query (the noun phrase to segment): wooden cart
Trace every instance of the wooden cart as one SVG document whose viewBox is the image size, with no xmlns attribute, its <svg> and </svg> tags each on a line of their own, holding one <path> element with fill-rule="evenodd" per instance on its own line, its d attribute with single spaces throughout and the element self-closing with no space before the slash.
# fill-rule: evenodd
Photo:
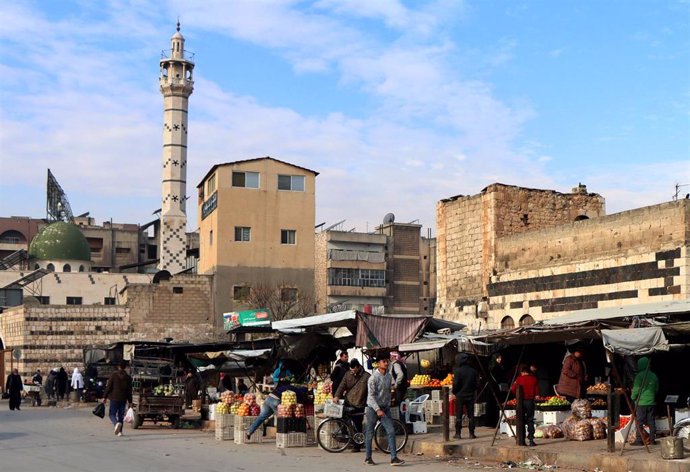
<svg viewBox="0 0 690 472">
<path fill-rule="evenodd" d="M 149 420 L 155 423 L 162 422 L 169 422 L 172 427 L 178 428 L 180 424 L 180 419 L 184 412 L 184 397 L 180 396 L 167 396 L 155 395 L 152 393 L 134 393 L 133 398 L 132 407 L 135 413 L 132 427 L 135 429 L 139 428 L 145 420 Z"/>
</svg>

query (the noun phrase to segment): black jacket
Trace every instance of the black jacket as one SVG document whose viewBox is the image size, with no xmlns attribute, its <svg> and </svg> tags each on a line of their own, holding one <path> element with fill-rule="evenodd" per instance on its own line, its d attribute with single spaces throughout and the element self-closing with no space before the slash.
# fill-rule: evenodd
<svg viewBox="0 0 690 472">
<path fill-rule="evenodd" d="M 479 384 L 479 374 L 475 368 L 468 364 L 469 359 L 469 355 L 465 353 L 459 353 L 455 359 L 455 365 L 453 371 L 454 376 L 453 380 L 452 391 L 457 397 L 468 398 L 473 398 L 476 394 Z"/>
<path fill-rule="evenodd" d="M 330 375 L 330 378 L 333 384 L 332 387 L 332 392 L 335 393 L 340 383 L 345 375 L 349 369 L 349 362 L 344 362 L 339 359 L 336 363 L 332 372 Z"/>
</svg>

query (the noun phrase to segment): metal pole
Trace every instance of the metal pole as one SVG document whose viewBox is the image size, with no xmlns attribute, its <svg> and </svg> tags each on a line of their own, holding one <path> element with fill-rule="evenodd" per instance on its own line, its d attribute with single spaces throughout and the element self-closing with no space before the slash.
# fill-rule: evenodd
<svg viewBox="0 0 690 472">
<path fill-rule="evenodd" d="M 443 438 L 444 442 L 448 442 L 450 438 L 449 415 L 449 390 L 450 390 L 448 386 L 444 386 L 441 391 L 442 391 L 443 409 L 443 413 L 442 417 L 443 421 L 442 429 L 443 433 Z M 456 409 L 457 407 L 457 399 L 456 401 Z"/>
<path fill-rule="evenodd" d="M 516 389 L 516 444 L 519 446 L 525 446 L 525 431 L 524 414 L 523 395 L 523 391 L 522 386 L 518 385 Z"/>
<path fill-rule="evenodd" d="M 613 390 L 609 382 L 609 387 L 607 393 L 607 415 L 608 419 L 607 426 L 607 452 L 615 452 L 615 428 L 619 423 L 618 417 L 614 417 L 613 394 Z"/>
</svg>

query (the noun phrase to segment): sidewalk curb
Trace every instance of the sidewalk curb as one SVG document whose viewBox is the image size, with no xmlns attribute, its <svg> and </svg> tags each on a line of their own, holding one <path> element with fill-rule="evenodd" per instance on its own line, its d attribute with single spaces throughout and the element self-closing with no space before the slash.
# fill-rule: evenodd
<svg viewBox="0 0 690 472">
<path fill-rule="evenodd" d="M 618 471 L 633 472 L 690 472 L 690 463 L 687 459 L 678 461 L 664 460 L 657 456 L 653 459 L 631 458 L 615 453 L 579 454 L 568 452 L 561 453 L 543 450 L 538 447 L 530 448 L 514 446 L 488 446 L 484 445 L 462 444 L 451 442 L 447 443 L 410 439 L 405 450 L 413 454 L 420 453 L 427 456 L 443 456 L 466 457 L 476 459 L 486 459 L 499 462 L 508 461 L 519 463 L 537 457 L 543 464 L 556 465 L 560 467 L 579 468 L 586 470 Z"/>
</svg>

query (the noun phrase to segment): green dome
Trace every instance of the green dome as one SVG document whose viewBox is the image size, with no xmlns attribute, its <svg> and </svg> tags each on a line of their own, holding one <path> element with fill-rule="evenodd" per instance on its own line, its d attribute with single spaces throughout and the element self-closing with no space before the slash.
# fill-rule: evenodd
<svg viewBox="0 0 690 472">
<path fill-rule="evenodd" d="M 29 250 L 29 255 L 31 259 L 48 260 L 70 260 L 91 261 L 89 245 L 85 237 L 75 225 L 64 222 L 55 222 L 46 227 L 35 236 L 30 245 Z"/>
</svg>

